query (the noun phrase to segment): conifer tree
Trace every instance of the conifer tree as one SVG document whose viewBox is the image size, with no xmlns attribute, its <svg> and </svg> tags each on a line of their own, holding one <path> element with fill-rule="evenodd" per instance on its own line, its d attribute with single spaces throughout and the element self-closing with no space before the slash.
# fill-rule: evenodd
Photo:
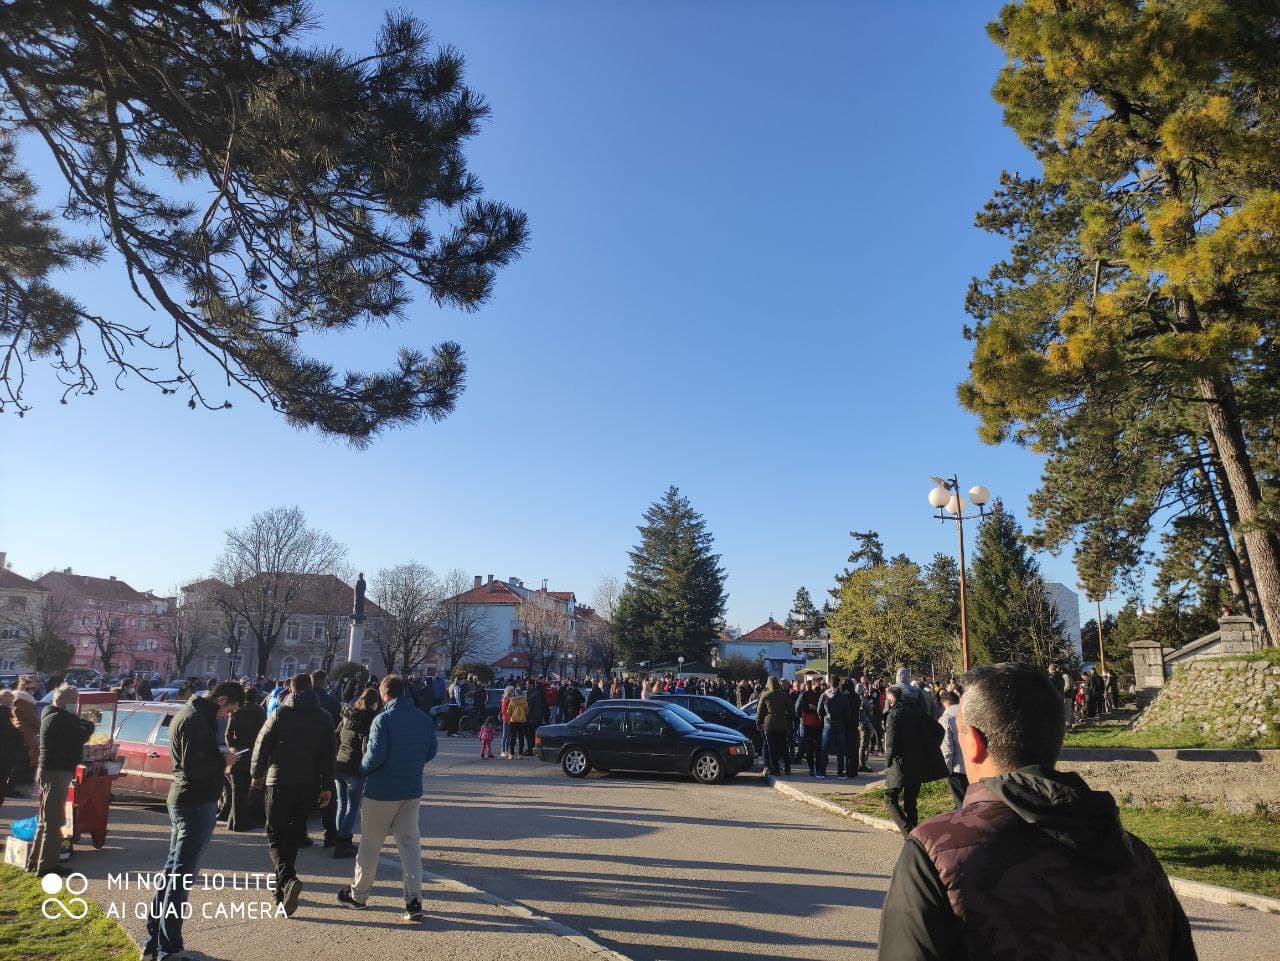
<svg viewBox="0 0 1280 961">
<path fill-rule="evenodd" d="M 796 592 L 792 605 L 784 624 L 787 630 L 797 634 L 802 632 L 805 637 L 819 637 L 825 625 L 825 613 L 816 608 L 806 587 L 801 586 Z"/>
<path fill-rule="evenodd" d="M 1015 659 L 1024 649 L 1025 636 L 1015 599 L 1019 596 L 1028 580 L 1038 577 L 1038 565 L 1023 543 L 1017 521 L 997 498 L 986 518 L 980 523 L 968 579 L 967 604 L 971 658 L 976 663 L 991 663 Z"/>
<path fill-rule="evenodd" d="M 976 349 L 960 399 L 982 417 L 981 435 L 993 443 L 1010 437 L 1048 452 L 1057 448 L 1069 413 L 1091 406 L 1103 415 L 1125 396 L 1191 402 L 1199 410 L 1203 443 L 1221 467 L 1222 499 L 1231 501 L 1256 590 L 1258 619 L 1275 636 L 1280 627 L 1280 549 L 1277 544 L 1277 510 L 1268 491 L 1277 460 L 1272 430 L 1251 429 L 1251 413 L 1276 407 L 1275 346 L 1280 332 L 1280 177 L 1275 144 L 1280 141 L 1280 23 L 1273 0 L 1185 0 L 1152 4 L 1124 0 L 1026 0 L 1005 5 L 989 31 L 1008 57 L 994 89 L 1009 125 L 1041 162 L 1042 177 L 1006 174 L 979 222 L 1010 240 L 1010 255 L 973 285 L 967 302 Z M 1105 564 L 1106 544 L 1098 540 L 1086 556 Z"/>
<path fill-rule="evenodd" d="M 361 444 L 384 427 L 447 416 L 464 385 L 462 347 L 447 340 L 427 350 L 404 347 L 384 372 L 342 371 L 308 354 L 313 336 L 403 320 L 419 291 L 435 302 L 471 311 L 489 298 L 496 271 L 518 255 L 528 236 L 524 214 L 486 198 L 461 149 L 489 111 L 482 98 L 463 83 L 463 59 L 454 48 L 434 46 L 422 24 L 408 15 L 388 15 L 369 56 L 303 43 L 312 16 L 306 0 L 35 1 L 0 4 L 0 393 L 0 411 L 25 412 L 24 385 L 31 362 L 49 363 L 63 386 L 63 399 L 96 391 L 103 366 L 116 384 L 136 379 L 185 398 L 190 407 L 224 408 L 233 383 L 289 420 Z M 112 248 L 145 311 L 108 314 L 57 289 L 54 272 L 99 261 Z M 50 153 L 67 190 L 58 215 L 39 208 L 16 150 Z"/>
<path fill-rule="evenodd" d="M 718 555 L 713 553 L 713 539 L 704 519 L 674 485 L 644 513 L 644 523 L 638 527 L 640 542 L 629 553 L 631 564 L 614 619 L 619 648 L 630 660 L 667 661 L 683 656 L 690 661 L 707 659 L 722 627 L 727 596 L 724 589 L 725 575 Z"/>
</svg>

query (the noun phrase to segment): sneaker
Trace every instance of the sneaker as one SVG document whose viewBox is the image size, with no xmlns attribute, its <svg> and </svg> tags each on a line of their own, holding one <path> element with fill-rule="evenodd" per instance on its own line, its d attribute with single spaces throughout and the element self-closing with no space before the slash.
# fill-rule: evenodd
<svg viewBox="0 0 1280 961">
<path fill-rule="evenodd" d="M 286 917 L 292 917 L 296 912 L 302 889 L 302 883 L 295 877 L 287 880 L 283 887 L 281 899 Z"/>
<path fill-rule="evenodd" d="M 337 897 L 338 902 L 345 907 L 356 910 L 363 910 L 367 907 L 366 903 L 358 901 L 353 897 L 351 886 L 343 886 L 338 890 Z"/>
<path fill-rule="evenodd" d="M 818 773 L 814 775 L 818 779 L 827 779 L 827 775 L 820 773 Z"/>
<path fill-rule="evenodd" d="M 407 902 L 402 917 L 406 922 L 420 922 L 423 917 L 423 913 L 421 903 L 419 899 L 415 898 Z"/>
</svg>

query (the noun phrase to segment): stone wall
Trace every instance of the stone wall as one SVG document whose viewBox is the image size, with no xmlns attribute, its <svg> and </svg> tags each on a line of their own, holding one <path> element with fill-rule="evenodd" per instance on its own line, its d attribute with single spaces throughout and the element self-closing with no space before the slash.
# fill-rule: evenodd
<svg viewBox="0 0 1280 961">
<path fill-rule="evenodd" d="M 1223 745 L 1249 747 L 1280 729 L 1280 666 L 1264 659 L 1191 660 L 1176 671 L 1134 723 L 1133 730 L 1178 729 L 1198 734 Z"/>
</svg>

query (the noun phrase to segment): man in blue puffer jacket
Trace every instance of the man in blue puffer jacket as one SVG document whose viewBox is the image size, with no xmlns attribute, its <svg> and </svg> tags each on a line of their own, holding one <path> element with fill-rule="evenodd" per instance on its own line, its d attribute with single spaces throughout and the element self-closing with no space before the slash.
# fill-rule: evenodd
<svg viewBox="0 0 1280 961">
<path fill-rule="evenodd" d="M 366 779 L 361 814 L 361 837 L 352 886 L 340 888 L 336 899 L 347 908 L 364 909 L 375 878 L 378 858 L 388 833 L 394 835 L 402 867 L 406 921 L 422 920 L 421 900 L 422 864 L 419 812 L 423 789 L 423 769 L 437 754 L 438 742 L 433 721 L 415 706 L 400 677 L 391 673 L 382 680 L 379 691 L 386 705 L 373 722 L 360 768 Z"/>
</svg>

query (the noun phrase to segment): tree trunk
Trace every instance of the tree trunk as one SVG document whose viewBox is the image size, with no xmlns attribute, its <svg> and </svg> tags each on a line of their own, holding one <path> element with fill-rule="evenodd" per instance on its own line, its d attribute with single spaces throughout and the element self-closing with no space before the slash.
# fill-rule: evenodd
<svg viewBox="0 0 1280 961">
<path fill-rule="evenodd" d="M 1259 600 L 1260 616 L 1268 645 L 1280 627 L 1280 561 L 1273 541 L 1259 525 L 1261 493 L 1251 464 L 1239 418 L 1232 385 L 1228 381 L 1218 378 L 1201 378 L 1197 386 L 1202 397 L 1207 401 L 1206 412 L 1219 452 L 1225 479 L 1235 500 Z"/>
<path fill-rule="evenodd" d="M 1254 618 L 1252 599 L 1248 595 L 1245 585 L 1246 578 L 1241 559 L 1237 551 L 1219 499 L 1218 484 L 1209 470 L 1204 453 L 1197 438 L 1194 444 L 1197 472 L 1205 486 L 1209 516 L 1217 531 L 1222 547 L 1222 554 L 1233 599 L 1244 615 Z"/>
<path fill-rule="evenodd" d="M 1257 591 L 1248 550 L 1242 536 L 1238 511 L 1229 486 L 1221 481 L 1223 474 L 1221 458 L 1212 434 L 1205 438 L 1208 446 L 1207 462 L 1213 476 L 1217 479 L 1216 483 L 1228 528 L 1231 533 L 1240 565 L 1240 570 L 1245 594 L 1249 607 L 1249 616 L 1258 624 L 1261 620 L 1261 605 Z"/>
</svg>

